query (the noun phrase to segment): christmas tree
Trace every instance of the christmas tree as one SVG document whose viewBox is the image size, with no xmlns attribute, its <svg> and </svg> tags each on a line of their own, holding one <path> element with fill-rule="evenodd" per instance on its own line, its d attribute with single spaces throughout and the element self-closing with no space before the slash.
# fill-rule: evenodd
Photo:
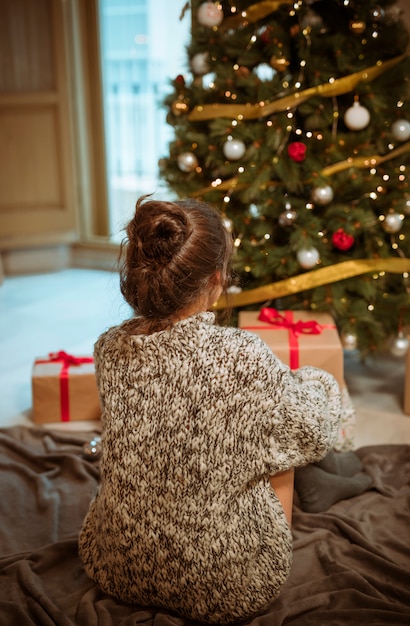
<svg viewBox="0 0 410 626">
<path fill-rule="evenodd" d="M 405 354 L 409 343 L 402 331 L 410 322 L 410 191 L 407 177 L 410 149 L 409 57 L 405 54 L 410 39 L 398 6 L 389 0 L 333 0 L 265 1 L 245 0 L 213 2 L 191 1 L 192 37 L 187 49 L 187 65 L 174 80 L 166 102 L 167 120 L 175 132 L 169 153 L 160 162 L 161 176 L 179 197 L 197 196 L 219 208 L 234 238 L 234 269 L 240 278 L 241 292 L 232 295 L 232 306 L 256 309 L 267 301 L 276 308 L 331 312 L 336 321 L 345 348 L 358 348 L 363 355 L 389 346 L 394 355 Z"/>
</svg>

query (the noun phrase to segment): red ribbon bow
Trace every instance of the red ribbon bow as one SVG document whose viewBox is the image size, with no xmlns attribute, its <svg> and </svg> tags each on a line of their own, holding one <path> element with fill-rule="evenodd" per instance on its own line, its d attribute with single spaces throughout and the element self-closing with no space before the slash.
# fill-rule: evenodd
<svg viewBox="0 0 410 626">
<path fill-rule="evenodd" d="M 60 351 L 55 353 L 49 353 L 49 359 L 45 360 L 36 360 L 37 363 L 62 362 L 62 368 L 60 374 L 60 397 L 61 419 L 63 422 L 69 421 L 70 417 L 69 402 L 68 370 L 70 366 L 77 366 L 86 363 L 93 363 L 93 357 L 76 357 L 67 353 L 64 351 Z"/>
<path fill-rule="evenodd" d="M 334 328 L 334 325 L 323 325 L 314 320 L 304 321 L 293 321 L 293 311 L 283 311 L 282 313 L 275 309 L 266 307 L 261 309 L 258 320 L 266 322 L 278 329 L 287 329 L 289 334 L 290 362 L 289 364 L 291 369 L 297 369 L 299 366 L 299 349 L 297 337 L 302 334 L 319 335 L 324 328 Z M 264 329 L 259 326 L 259 330 Z"/>
</svg>

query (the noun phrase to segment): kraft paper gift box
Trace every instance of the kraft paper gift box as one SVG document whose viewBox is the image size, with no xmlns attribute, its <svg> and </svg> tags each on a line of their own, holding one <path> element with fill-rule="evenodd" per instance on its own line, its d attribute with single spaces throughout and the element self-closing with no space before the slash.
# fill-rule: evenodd
<svg viewBox="0 0 410 626">
<path fill-rule="evenodd" d="M 330 315 L 325 313 L 314 313 L 310 311 L 277 311 L 268 307 L 255 312 L 245 311 L 240 312 L 238 319 L 240 328 L 257 334 L 272 350 L 279 359 L 293 369 L 307 365 L 315 366 L 331 373 L 339 384 L 341 390 L 342 410 L 339 432 L 333 448 L 338 451 L 345 451 L 354 449 L 354 441 L 356 417 L 354 408 L 344 380 L 343 348 L 334 321 Z"/>
<path fill-rule="evenodd" d="M 336 379 L 341 387 L 345 386 L 344 375 L 343 348 L 333 318 L 327 313 L 314 313 L 310 311 L 280 311 L 270 308 L 263 308 L 259 311 L 240 311 L 238 319 L 240 328 L 257 334 L 272 350 L 281 361 L 294 369 L 307 365 L 315 366 L 331 373 Z"/>
<path fill-rule="evenodd" d="M 100 401 L 96 383 L 93 357 L 76 357 L 61 351 L 57 353 L 51 353 L 48 357 L 35 359 L 32 375 L 33 420 L 37 423 L 47 423 L 58 422 L 98 420 L 101 415 Z"/>
</svg>

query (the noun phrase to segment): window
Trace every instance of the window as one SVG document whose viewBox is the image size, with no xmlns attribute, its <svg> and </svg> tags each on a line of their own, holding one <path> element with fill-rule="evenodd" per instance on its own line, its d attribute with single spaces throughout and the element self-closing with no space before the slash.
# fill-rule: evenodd
<svg viewBox="0 0 410 626">
<path fill-rule="evenodd" d="M 167 0 L 99 0 L 99 13 L 101 40 L 101 59 L 103 82 L 103 97 L 109 206 L 109 226 L 113 241 L 123 239 L 121 230 L 133 212 L 137 198 L 146 193 L 155 193 L 156 198 L 170 198 L 170 192 L 159 178 L 158 160 L 167 153 L 173 130 L 166 122 L 166 111 L 162 104 L 165 97 L 171 90 L 170 80 L 186 70 L 186 50 L 190 27 L 190 15 L 189 11 L 181 21 L 179 7 Z"/>
</svg>

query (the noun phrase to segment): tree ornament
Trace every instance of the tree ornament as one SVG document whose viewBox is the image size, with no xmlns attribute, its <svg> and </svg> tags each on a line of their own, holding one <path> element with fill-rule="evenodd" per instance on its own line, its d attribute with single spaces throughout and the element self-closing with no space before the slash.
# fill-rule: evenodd
<svg viewBox="0 0 410 626">
<path fill-rule="evenodd" d="M 408 352 L 410 343 L 409 339 L 405 336 L 403 332 L 399 332 L 397 336 L 393 340 L 391 344 L 390 349 L 392 355 L 399 357 L 405 356 Z"/>
<path fill-rule="evenodd" d="M 407 216 L 410 216 L 410 194 L 405 194 L 403 198 L 402 199 L 402 213 Z"/>
<path fill-rule="evenodd" d="M 328 204 L 333 200 L 334 196 L 333 188 L 329 185 L 325 185 L 321 186 L 312 188 L 311 196 L 312 202 L 321 206 L 324 206 Z"/>
<path fill-rule="evenodd" d="M 272 55 L 269 62 L 272 68 L 281 73 L 285 71 L 289 65 L 290 64 L 289 60 L 282 56 L 276 57 L 278 56 Z"/>
<path fill-rule="evenodd" d="M 358 100 L 356 100 L 351 107 L 346 110 L 344 117 L 344 121 L 347 127 L 351 130 L 361 130 L 367 127 L 370 121 L 370 114 L 368 110 L 360 104 Z"/>
<path fill-rule="evenodd" d="M 197 20 L 200 25 L 210 27 L 219 26 L 222 22 L 224 18 L 224 15 L 221 4 L 216 4 L 212 2 L 203 2 L 199 7 L 197 13 Z"/>
<path fill-rule="evenodd" d="M 385 232 L 391 234 L 397 233 L 402 228 L 403 220 L 403 216 L 395 211 L 391 211 L 385 215 L 385 218 L 382 223 L 382 226 Z"/>
<path fill-rule="evenodd" d="M 306 157 L 306 145 L 301 142 L 291 142 L 288 147 L 288 154 L 290 158 L 294 161 L 298 163 L 304 161 Z"/>
<path fill-rule="evenodd" d="M 198 165 L 198 160 L 194 153 L 188 152 L 184 152 L 177 157 L 177 161 L 179 169 L 184 172 L 190 172 L 194 170 Z"/>
<path fill-rule="evenodd" d="M 310 269 L 314 267 L 318 263 L 320 256 L 318 250 L 313 247 L 305 248 L 298 251 L 296 255 L 299 264 L 302 268 L 306 269 Z"/>
<path fill-rule="evenodd" d="M 407 141 L 410 137 L 410 121 L 403 119 L 399 119 L 394 122 L 391 127 L 392 134 L 396 140 L 401 141 Z"/>
<path fill-rule="evenodd" d="M 180 90 L 184 89 L 185 87 L 185 79 L 183 75 L 182 74 L 178 74 L 175 79 L 175 86 Z"/>
<path fill-rule="evenodd" d="M 198 75 L 204 75 L 210 72 L 210 68 L 208 60 L 209 59 L 208 52 L 201 52 L 203 53 L 198 53 L 193 56 L 191 60 L 191 66 L 194 73 Z"/>
<path fill-rule="evenodd" d="M 344 349 L 349 350 L 355 350 L 357 347 L 357 336 L 353 333 L 342 333 L 341 336 L 341 342 Z"/>
<path fill-rule="evenodd" d="M 343 228 L 339 228 L 338 230 L 334 232 L 331 239 L 333 246 L 337 249 L 341 251 L 347 251 L 353 246 L 355 242 L 355 238 L 351 235 L 345 232 Z"/>
<path fill-rule="evenodd" d="M 278 222 L 281 227 L 285 227 L 288 226 L 293 225 L 297 218 L 297 214 L 295 210 L 291 208 L 287 208 L 286 210 L 279 215 Z"/>
<path fill-rule="evenodd" d="M 349 24 L 350 29 L 353 34 L 362 35 L 366 28 L 366 24 L 364 21 L 360 20 L 351 20 Z"/>
<path fill-rule="evenodd" d="M 223 146 L 223 152 L 226 158 L 230 160 L 236 160 L 241 159 L 244 155 L 246 151 L 246 146 L 243 141 L 236 139 L 229 138 Z"/>
<path fill-rule="evenodd" d="M 98 460 L 101 455 L 101 436 L 94 436 L 90 441 L 83 444 L 82 451 L 83 455 L 89 460 L 94 461 Z"/>
</svg>

